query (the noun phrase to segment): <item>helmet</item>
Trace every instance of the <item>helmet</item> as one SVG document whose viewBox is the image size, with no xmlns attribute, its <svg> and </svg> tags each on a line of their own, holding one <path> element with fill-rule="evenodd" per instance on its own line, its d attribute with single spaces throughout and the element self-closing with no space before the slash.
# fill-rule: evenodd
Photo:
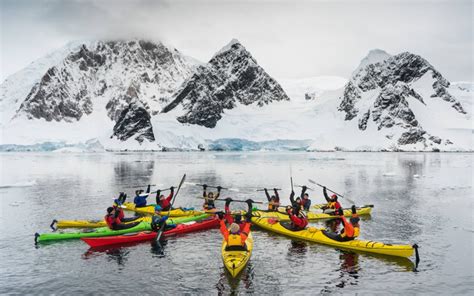
<svg viewBox="0 0 474 296">
<path fill-rule="evenodd" d="M 233 222 L 230 226 L 230 230 L 231 234 L 237 234 L 240 230 L 240 228 L 238 224 L 234 223 Z"/>
</svg>

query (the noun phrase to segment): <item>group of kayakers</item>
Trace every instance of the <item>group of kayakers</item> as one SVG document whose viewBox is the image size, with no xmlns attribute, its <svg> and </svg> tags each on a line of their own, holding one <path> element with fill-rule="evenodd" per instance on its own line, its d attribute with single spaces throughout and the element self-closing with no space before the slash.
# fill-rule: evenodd
<svg viewBox="0 0 474 296">
<path fill-rule="evenodd" d="M 344 241 L 351 240 L 359 236 L 360 228 L 356 207 L 352 206 L 352 215 L 349 221 L 344 217 L 344 211 L 339 202 L 336 194 L 329 196 L 327 192 L 327 188 L 323 186 L 323 194 L 327 203 L 321 208 L 326 214 L 334 215 L 337 225 L 342 224 L 343 228 L 339 233 L 336 227 L 330 231 L 324 231 L 324 234 L 330 238 L 339 241 Z M 221 220 L 221 231 L 229 245 L 237 244 L 243 246 L 250 229 L 250 220 L 252 216 L 252 200 L 246 200 L 249 207 L 244 220 L 241 214 L 232 215 L 229 208 L 232 198 L 226 198 L 225 203 L 224 212 L 216 212 Z M 308 188 L 303 185 L 300 195 L 295 198 L 295 193 L 292 189 L 289 199 L 291 204 L 286 207 L 283 212 L 289 216 L 290 222 L 288 229 L 294 231 L 299 231 L 305 229 L 308 224 L 308 219 L 306 213 L 311 207 L 311 200 L 307 192 Z M 140 222 L 132 222 L 137 217 L 129 218 L 125 218 L 121 205 L 125 202 L 126 194 L 120 193 L 119 197 L 115 201 L 114 206 L 108 208 L 105 220 L 110 229 L 117 230 L 130 228 L 135 226 Z M 174 193 L 174 187 L 169 187 L 170 193 L 166 198 L 160 190 L 156 191 L 156 199 L 155 212 L 167 211 L 171 209 L 171 203 Z M 216 186 L 217 192 L 207 192 L 208 186 L 204 184 L 203 187 L 204 210 L 212 210 L 216 209 L 215 201 L 221 196 L 222 187 Z M 281 211 L 280 197 L 278 191 L 280 189 L 273 188 L 273 194 L 270 195 L 267 188 L 263 189 L 268 202 L 268 211 Z M 147 206 L 147 197 L 152 194 L 149 185 L 146 191 L 141 190 L 137 190 L 134 200 L 135 207 L 138 208 Z M 156 225 L 164 225 L 165 218 L 154 224 Z M 225 222 L 229 224 L 229 228 L 225 227 Z"/>
</svg>

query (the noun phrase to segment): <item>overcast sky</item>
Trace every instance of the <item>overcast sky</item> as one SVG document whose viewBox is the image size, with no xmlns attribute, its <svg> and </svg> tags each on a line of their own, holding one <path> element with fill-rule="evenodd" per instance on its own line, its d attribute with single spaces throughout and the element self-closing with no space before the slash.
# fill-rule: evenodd
<svg viewBox="0 0 474 296">
<path fill-rule="evenodd" d="M 323 75 L 335 75 L 348 77 L 369 50 L 375 48 L 383 49 L 392 54 L 408 51 L 421 55 L 437 68 L 449 81 L 473 80 L 473 5 L 471 0 L 428 0 L 328 1 L 230 1 L 226 0 L 208 1 L 170 1 L 72 0 L 68 1 L 48 0 L 0 0 L 1 4 L 1 80 L 26 66 L 32 61 L 74 40 L 130 38 L 136 37 L 162 41 L 199 60 L 206 61 L 233 38 L 237 38 L 253 55 L 269 74 L 278 78 L 298 78 Z"/>
</svg>

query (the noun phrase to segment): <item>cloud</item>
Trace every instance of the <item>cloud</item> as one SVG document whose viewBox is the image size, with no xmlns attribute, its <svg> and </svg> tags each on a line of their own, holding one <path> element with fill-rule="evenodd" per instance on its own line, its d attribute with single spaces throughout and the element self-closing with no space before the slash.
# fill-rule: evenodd
<svg viewBox="0 0 474 296">
<path fill-rule="evenodd" d="M 48 52 L 72 40 L 142 38 L 164 42 L 198 59 L 206 61 L 232 38 L 237 38 L 246 46 L 264 68 L 274 77 L 300 77 L 322 75 L 333 75 L 348 76 L 370 49 L 381 48 L 394 54 L 404 51 L 410 51 L 422 55 L 451 80 L 472 80 L 472 1 L 407 1 L 320 1 L 196 1 L 176 0 L 172 1 L 124 0 L 71 0 L 67 1 L 51 0 L 2 0 L 1 5 L 1 34 L 2 78 Z"/>
</svg>

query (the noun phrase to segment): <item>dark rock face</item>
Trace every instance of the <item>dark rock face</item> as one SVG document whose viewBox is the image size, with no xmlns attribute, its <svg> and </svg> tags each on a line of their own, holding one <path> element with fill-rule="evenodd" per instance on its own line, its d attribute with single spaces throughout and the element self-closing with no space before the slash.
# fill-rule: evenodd
<svg viewBox="0 0 474 296">
<path fill-rule="evenodd" d="M 181 123 L 196 124 L 211 128 L 215 127 L 225 109 L 232 109 L 239 103 L 245 105 L 254 104 L 261 106 L 275 101 L 290 100 L 278 83 L 264 71 L 246 49 L 238 41 L 234 41 L 211 59 L 207 65 L 198 67 L 196 73 L 184 83 L 174 99 L 162 112 L 169 112 L 181 103 L 185 113 L 177 118 Z"/>
<path fill-rule="evenodd" d="M 125 141 L 132 137 L 141 144 L 145 139 L 151 142 L 155 141 L 153 130 L 150 119 L 152 118 L 144 106 L 138 101 L 134 101 L 128 105 L 128 107 L 123 110 L 119 116 L 115 125 L 113 129 L 113 133 L 112 137 L 115 137 L 121 141 Z"/>
<path fill-rule="evenodd" d="M 366 130 L 367 126 L 371 119 L 377 126 L 377 130 L 388 129 L 397 126 L 405 130 L 397 141 L 399 145 L 413 144 L 426 141 L 425 135 L 427 134 L 420 125 L 410 107 L 409 101 L 415 99 L 425 105 L 428 98 L 423 98 L 414 88 L 413 83 L 428 73 L 434 81 L 432 85 L 433 91 L 432 98 L 438 97 L 445 101 L 450 103 L 450 106 L 462 114 L 466 113 L 461 105 L 447 90 L 450 84 L 433 66 L 420 56 L 405 52 L 375 63 L 369 64 L 359 69 L 345 86 L 338 110 L 345 113 L 345 120 L 351 120 L 358 117 L 358 126 L 360 130 Z M 431 135 L 428 139 L 434 143 L 439 144 L 441 139 Z M 356 104 L 362 100 L 366 101 L 361 105 Z"/>
<path fill-rule="evenodd" d="M 85 114 L 90 114 L 94 108 L 86 86 L 80 81 L 75 85 L 76 91 L 72 94 L 68 85 L 64 83 L 55 83 L 58 81 L 69 81 L 73 78 L 66 72 L 60 71 L 55 67 L 51 67 L 38 84 L 34 86 L 23 103 L 20 106 L 20 110 L 26 111 L 29 118 L 43 118 L 48 121 L 59 121 L 63 120 L 69 122 L 74 120 L 78 120 Z"/>
</svg>

